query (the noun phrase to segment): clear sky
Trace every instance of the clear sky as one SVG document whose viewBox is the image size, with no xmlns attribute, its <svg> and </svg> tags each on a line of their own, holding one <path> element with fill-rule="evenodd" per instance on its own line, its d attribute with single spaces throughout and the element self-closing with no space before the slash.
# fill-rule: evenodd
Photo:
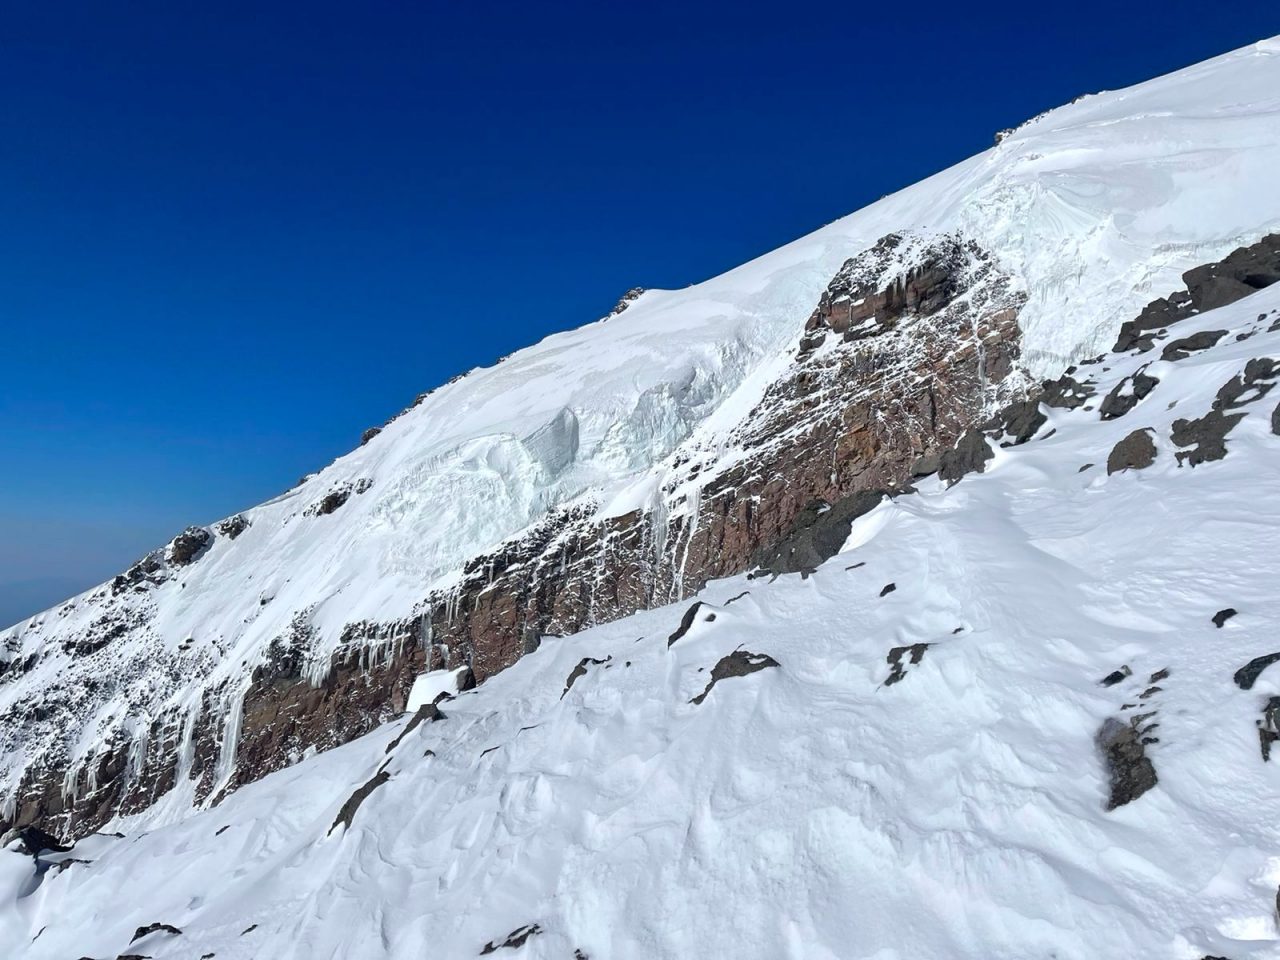
<svg viewBox="0 0 1280 960">
<path fill-rule="evenodd" d="M 548 334 L 599 318 L 629 286 L 680 287 L 730 268 L 990 145 L 994 132 L 1086 92 L 1127 85 L 1280 32 L 1280 6 L 1256 2 L 894 3 L 454 3 L 318 3 L 61 3 L 6 5 L 0 43 L 0 621 L 7 623 L 108 577 L 191 522 L 209 522 L 273 495 L 345 451 L 419 392 Z"/>
</svg>

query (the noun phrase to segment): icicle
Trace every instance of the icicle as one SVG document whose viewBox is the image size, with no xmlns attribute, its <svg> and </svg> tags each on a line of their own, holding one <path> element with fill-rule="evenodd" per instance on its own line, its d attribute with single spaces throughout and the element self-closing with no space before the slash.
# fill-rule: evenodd
<svg viewBox="0 0 1280 960">
<path fill-rule="evenodd" d="M 246 688 L 241 686 L 223 703 L 226 711 L 222 739 L 219 751 L 215 788 L 211 795 L 216 795 L 218 791 L 229 782 L 235 767 L 235 761 L 243 718 L 243 704 Z"/>
<path fill-rule="evenodd" d="M 695 482 L 691 493 L 686 496 L 686 503 L 690 504 L 686 526 L 688 532 L 685 542 L 677 581 L 675 585 L 677 593 L 676 600 L 684 600 L 686 570 L 693 540 L 697 532 L 700 516 L 701 500 L 702 489 L 700 484 Z"/>
</svg>

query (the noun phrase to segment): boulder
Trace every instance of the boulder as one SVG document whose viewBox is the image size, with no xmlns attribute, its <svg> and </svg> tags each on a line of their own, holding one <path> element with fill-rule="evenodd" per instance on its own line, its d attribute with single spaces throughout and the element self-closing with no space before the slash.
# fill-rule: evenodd
<svg viewBox="0 0 1280 960">
<path fill-rule="evenodd" d="M 1107 475 L 1131 469 L 1144 469 L 1153 463 L 1157 452 L 1152 436 L 1153 428 L 1144 428 L 1131 432 L 1114 446 L 1107 460 Z"/>
</svg>

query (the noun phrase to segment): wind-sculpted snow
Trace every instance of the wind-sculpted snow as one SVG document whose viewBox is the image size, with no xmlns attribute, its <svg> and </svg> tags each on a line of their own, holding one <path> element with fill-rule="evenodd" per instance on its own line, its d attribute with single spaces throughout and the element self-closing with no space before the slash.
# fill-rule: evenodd
<svg viewBox="0 0 1280 960">
<path fill-rule="evenodd" d="M 1017 316 L 1022 364 L 1031 378 L 1057 374 L 1065 363 L 1100 351 L 1151 297 L 1176 289 L 1182 270 L 1214 260 L 1280 225 L 1280 57 L 1272 40 L 1124 91 L 1093 95 L 1028 122 L 993 149 L 717 278 L 677 291 L 646 290 L 605 320 L 556 336 L 434 390 L 356 449 L 286 493 L 245 513 L 182 564 L 168 547 L 118 579 L 1 634 L 0 773 L 4 820 L 56 813 L 48 793 L 18 796 L 42 772 L 61 781 L 92 823 L 120 808 L 110 789 L 165 749 L 181 760 L 128 806 L 150 802 L 214 765 L 211 795 L 233 785 L 244 698 L 252 685 L 297 679 L 331 682 L 335 661 L 384 661 L 432 630 L 429 597 L 458 585 L 468 564 L 531 531 L 554 540 L 566 518 L 588 519 L 597 531 L 639 508 L 649 512 L 655 556 L 683 529 L 683 564 L 670 579 L 682 593 L 706 477 L 678 472 L 692 463 L 741 463 L 732 439 L 751 433 L 751 412 L 790 367 L 807 319 L 839 269 L 887 235 L 963 238 L 985 253 L 1025 300 Z M 650 582 L 618 588 L 636 606 L 668 597 Z M 375 707 L 362 706 L 361 725 L 395 712 L 399 688 Z"/>
<path fill-rule="evenodd" d="M 994 449 L 985 471 L 949 484 L 931 478 L 855 520 L 842 552 L 805 577 L 733 578 L 710 584 L 698 598 L 553 640 L 477 688 L 346 745 L 246 786 L 214 809 L 192 813 L 174 801 L 37 860 L 14 844 L 0 854 L 0 954 L 37 960 L 138 953 L 158 959 L 287 960 L 505 956 L 532 958 L 916 957 L 997 960 L 1164 957 L 1274 958 L 1280 945 L 1275 913 L 1280 874 L 1279 763 L 1265 760 L 1280 695 L 1279 646 L 1274 531 L 1280 527 L 1280 439 L 1270 426 L 1280 395 L 1263 389 L 1280 353 L 1280 286 L 1171 328 L 1156 345 L 1205 330 L 1228 330 L 1213 346 L 1171 362 L 1135 352 L 1108 355 L 1075 371 L 1084 403 L 1041 407 L 1045 422 L 1024 443 Z M 1178 463 L 1175 422 L 1224 407 L 1244 416 L 1225 437 L 1225 457 L 1192 466 Z M 1122 417 L 1102 419 L 1097 405 L 1112 387 L 1148 362 L 1160 383 Z M 1150 465 L 1108 475 L 1100 464 L 1133 429 L 1149 429 L 1158 453 Z"/>
</svg>

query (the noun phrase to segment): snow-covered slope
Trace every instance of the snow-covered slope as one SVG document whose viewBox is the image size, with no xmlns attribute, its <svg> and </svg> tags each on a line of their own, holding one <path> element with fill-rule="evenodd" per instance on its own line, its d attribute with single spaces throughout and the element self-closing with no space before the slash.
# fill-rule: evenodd
<svg viewBox="0 0 1280 960">
<path fill-rule="evenodd" d="M 1109 355 L 1074 374 L 1088 400 L 1049 414 L 1035 436 L 952 486 L 932 478 L 856 521 L 842 551 L 808 577 L 736 578 L 711 584 L 699 597 L 550 642 L 476 689 L 354 742 L 245 787 L 215 809 L 188 816 L 182 795 L 64 853 L 0 852 L 0 954 L 35 959 L 139 953 L 156 958 L 467 958 L 845 958 L 1256 958 L 1280 956 L 1275 907 L 1280 871 L 1280 766 L 1263 759 L 1280 714 L 1280 664 L 1239 670 L 1280 650 L 1274 533 L 1280 526 L 1280 295 L 1280 285 L 1173 326 L 1151 352 Z M 1132 435 L 1150 437 L 1154 463 L 1134 453 Z M 1127 404 L 1137 374 L 1156 380 Z M 1220 420 L 1234 418 L 1214 452 Z"/>
<path fill-rule="evenodd" d="M 64 799 L 135 774 L 171 724 L 178 786 L 199 761 L 197 715 L 217 716 L 218 770 L 213 789 L 233 781 L 243 694 L 281 645 L 299 644 L 302 675 L 319 682 L 343 646 L 366 640 L 351 624 L 422 618 L 427 594 L 458 582 L 464 564 L 569 505 L 598 520 L 648 505 L 657 517 L 697 509 L 698 499 L 667 494 L 663 483 L 693 450 L 719 451 L 786 367 L 816 302 L 841 266 L 890 232 L 961 235 L 989 253 L 1027 298 L 1018 316 L 1023 360 L 1032 376 L 1057 373 L 1064 362 L 1097 352 L 1151 297 L 1177 289 L 1180 273 L 1280 227 L 1280 43 L 1272 39 L 1132 89 L 1091 96 L 1031 121 L 985 153 L 728 273 L 682 291 L 648 291 L 611 318 L 552 338 L 432 392 L 362 446 L 289 492 L 221 525 L 189 555 L 176 544 L 123 577 L 0 634 L 5 683 L 0 684 L 0 781 L 5 821 L 21 815 L 26 798 L 18 794 L 44 771 L 66 785 Z M 40 702 L 41 693 L 57 689 L 56 709 Z"/>
</svg>

